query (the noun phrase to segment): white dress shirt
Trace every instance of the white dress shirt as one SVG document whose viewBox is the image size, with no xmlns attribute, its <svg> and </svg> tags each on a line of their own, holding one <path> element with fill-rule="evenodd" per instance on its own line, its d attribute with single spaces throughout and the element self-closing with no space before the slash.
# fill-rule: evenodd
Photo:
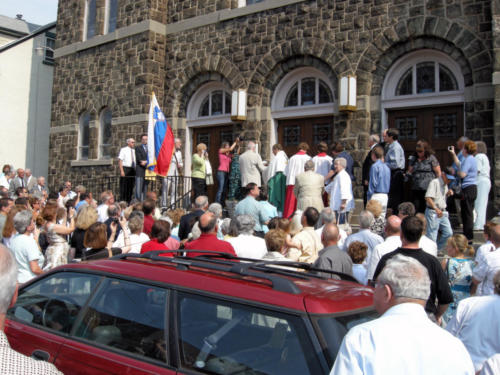
<svg viewBox="0 0 500 375">
<path fill-rule="evenodd" d="M 295 177 L 299 174 L 304 173 L 304 166 L 307 161 L 311 159 L 310 155 L 304 154 L 294 154 L 289 160 L 286 166 L 284 174 L 286 175 L 286 185 L 295 185 Z"/>
<path fill-rule="evenodd" d="M 241 234 L 236 237 L 232 237 L 227 240 L 233 247 L 237 256 L 240 257 L 256 259 L 262 259 L 267 253 L 267 249 L 266 245 L 265 240 L 259 237 L 251 235 L 245 234 Z"/>
<path fill-rule="evenodd" d="M 486 361 L 485 362 L 481 371 L 479 375 L 496 375 L 500 374 L 500 354 L 495 354 Z"/>
<path fill-rule="evenodd" d="M 183 171 L 182 170 L 183 167 L 182 154 L 181 150 L 176 150 L 173 154 L 171 160 L 171 162 L 168 173 L 168 176 L 179 176 L 179 170 Z"/>
<path fill-rule="evenodd" d="M 478 248 L 476 252 L 475 261 L 477 265 L 481 264 L 486 260 L 484 259 L 486 255 L 487 254 L 496 250 L 495 247 L 492 242 L 488 240 L 482 245 Z"/>
<path fill-rule="evenodd" d="M 352 182 L 350 177 L 348 173 L 343 168 L 335 177 L 332 182 L 325 187 L 325 191 L 330 194 L 330 208 L 334 211 L 340 211 L 341 200 L 346 199 L 346 206 L 345 211 L 350 212 L 354 207 L 354 202 L 352 190 Z"/>
<path fill-rule="evenodd" d="M 500 352 L 500 295 L 493 295 L 489 296 L 479 296 L 467 298 L 459 302 L 455 315 L 449 322 L 445 329 L 461 340 L 467 349 L 474 364 L 476 371 L 481 370 L 484 362 L 492 355 Z"/>
<path fill-rule="evenodd" d="M 414 303 L 403 303 L 389 308 L 380 318 L 352 327 L 344 338 L 330 375 L 391 375 L 395 374 L 414 375 L 474 375 L 474 367 L 465 347 L 460 341 L 431 321 L 428 317 L 423 307 Z"/>
<path fill-rule="evenodd" d="M 500 248 L 492 252 L 486 254 L 484 258 L 484 262 L 476 266 L 473 271 L 473 278 L 480 282 L 482 287 L 477 289 L 476 295 L 490 295 L 494 294 L 494 290 L 493 279 L 496 273 L 496 272 L 500 271 Z"/>
<path fill-rule="evenodd" d="M 317 155 L 313 157 L 312 161 L 314 162 L 315 172 L 320 174 L 324 177 L 328 174 L 331 168 L 332 161 L 333 159 L 332 157 L 328 155 L 322 156 Z"/>
<path fill-rule="evenodd" d="M 122 166 L 127 167 L 131 168 L 136 165 L 135 152 L 134 148 L 131 148 L 128 146 L 121 148 L 119 154 L 118 159 L 122 161 Z"/>
<path fill-rule="evenodd" d="M 366 265 L 367 269 L 367 279 L 372 280 L 377 266 L 380 260 L 384 255 L 389 253 L 393 251 L 402 246 L 402 243 L 399 235 L 394 235 L 386 238 L 384 242 L 379 244 L 375 246 L 369 259 L 367 255 L 367 261 Z"/>
<path fill-rule="evenodd" d="M 104 223 L 108 218 L 108 207 L 110 207 L 106 204 L 102 204 L 97 207 L 98 217 L 98 221 L 102 223 Z"/>
<path fill-rule="evenodd" d="M 432 241 L 431 239 L 424 235 L 422 235 L 419 241 L 419 247 L 424 251 L 431 255 L 435 256 L 436 258 L 437 254 L 437 246 L 436 242 Z"/>
</svg>

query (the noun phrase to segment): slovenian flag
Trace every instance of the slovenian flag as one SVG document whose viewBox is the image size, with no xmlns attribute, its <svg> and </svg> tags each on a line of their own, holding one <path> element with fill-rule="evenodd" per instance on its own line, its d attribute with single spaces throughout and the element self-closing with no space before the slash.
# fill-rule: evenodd
<svg viewBox="0 0 500 375">
<path fill-rule="evenodd" d="M 154 93 L 153 93 L 149 112 L 148 125 L 148 161 L 147 168 L 159 175 L 166 176 L 168 172 L 175 146 L 174 143 L 174 137 L 172 129 L 166 120 L 164 115 L 160 108 Z"/>
</svg>

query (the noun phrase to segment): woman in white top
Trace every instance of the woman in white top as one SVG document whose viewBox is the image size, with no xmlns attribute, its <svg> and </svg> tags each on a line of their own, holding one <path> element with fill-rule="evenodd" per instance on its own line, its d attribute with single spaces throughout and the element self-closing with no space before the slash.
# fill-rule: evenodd
<svg viewBox="0 0 500 375">
<path fill-rule="evenodd" d="M 18 283 L 24 283 L 43 273 L 42 267 L 45 259 L 37 244 L 38 236 L 39 232 L 35 230 L 36 226 L 31 212 L 27 210 L 24 210 L 17 213 L 14 217 L 14 226 L 18 234 L 14 236 L 10 244 L 10 248 L 18 266 Z"/>
<path fill-rule="evenodd" d="M 336 214 L 339 224 L 342 224 L 348 221 L 348 214 L 354 207 L 354 202 L 352 190 L 352 181 L 345 169 L 347 164 L 346 158 L 337 158 L 334 162 L 334 166 L 336 174 L 332 182 L 325 187 L 325 191 L 330 194 L 330 207 Z"/>
<path fill-rule="evenodd" d="M 141 249 L 142 245 L 150 240 L 149 236 L 142 232 L 143 228 L 144 220 L 144 214 L 140 211 L 133 211 L 130 215 L 128 222 L 128 227 L 121 231 L 118 237 L 114 243 L 113 243 L 112 247 L 121 248 L 123 253 L 135 253 L 139 254 Z M 127 245 L 128 239 L 127 238 L 130 232 L 130 241 Z"/>
<path fill-rule="evenodd" d="M 478 171 L 477 178 L 477 196 L 474 204 L 474 208 L 477 216 L 473 228 L 475 230 L 483 230 L 486 220 L 486 213 L 489 193 L 491 188 L 490 171 L 490 164 L 486 153 L 487 149 L 485 143 L 481 141 L 476 142 L 477 150 L 474 156 L 477 162 L 477 167 Z"/>
</svg>

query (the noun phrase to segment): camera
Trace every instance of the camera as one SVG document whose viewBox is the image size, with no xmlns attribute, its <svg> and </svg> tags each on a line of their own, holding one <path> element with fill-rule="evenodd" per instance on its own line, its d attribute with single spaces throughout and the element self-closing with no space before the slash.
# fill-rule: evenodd
<svg viewBox="0 0 500 375">
<path fill-rule="evenodd" d="M 448 146 L 448 151 L 453 151 L 453 146 Z"/>
<path fill-rule="evenodd" d="M 240 134 L 239 134 L 235 136 L 237 137 L 235 138 L 239 139 L 240 142 L 244 142 L 245 141 L 244 137 Z"/>
</svg>

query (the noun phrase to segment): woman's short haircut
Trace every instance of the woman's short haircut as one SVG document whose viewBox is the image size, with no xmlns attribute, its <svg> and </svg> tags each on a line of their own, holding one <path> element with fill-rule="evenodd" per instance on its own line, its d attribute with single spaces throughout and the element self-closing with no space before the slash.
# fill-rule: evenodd
<svg viewBox="0 0 500 375">
<path fill-rule="evenodd" d="M 389 286 L 395 298 L 404 298 L 417 299 L 426 301 L 429 297 L 431 284 L 427 269 L 416 259 L 399 254 L 388 260 L 385 266 L 377 279 L 377 283 Z"/>
<path fill-rule="evenodd" d="M 170 223 L 166 221 L 162 220 L 158 220 L 154 222 L 154 223 L 151 230 L 151 238 L 157 240 L 157 242 L 162 243 L 166 241 L 170 235 Z"/>
<path fill-rule="evenodd" d="M 208 149 L 207 148 L 206 144 L 202 143 L 199 143 L 196 147 L 197 152 L 204 150 Z"/>
<path fill-rule="evenodd" d="M 375 218 L 377 218 L 382 214 L 383 210 L 381 203 L 379 201 L 372 199 L 371 199 L 367 202 L 366 206 L 366 210 L 372 213 Z"/>
<path fill-rule="evenodd" d="M 31 211 L 27 210 L 23 210 L 15 214 L 14 218 L 13 219 L 14 227 L 19 234 L 24 234 L 26 231 L 29 225 L 31 224 L 33 215 L 32 215 Z"/>
<path fill-rule="evenodd" d="M 144 223 L 144 218 L 139 215 L 134 215 L 136 216 L 131 217 L 128 222 L 128 226 L 132 234 L 139 234 L 142 232 Z"/>
<path fill-rule="evenodd" d="M 107 228 L 106 224 L 97 222 L 91 225 L 86 231 L 84 237 L 84 245 L 86 248 L 97 249 L 102 249 L 106 247 L 107 243 Z"/>
<path fill-rule="evenodd" d="M 468 154 L 472 155 L 476 152 L 477 148 L 476 143 L 473 141 L 469 140 L 467 141 L 466 141 L 464 145 L 464 149 L 466 150 Z"/>
<path fill-rule="evenodd" d="M 319 153 L 323 153 L 328 151 L 328 146 L 326 142 L 323 141 L 318 144 L 317 149 Z"/>
<path fill-rule="evenodd" d="M 361 264 L 365 259 L 367 255 L 367 249 L 368 249 L 367 245 L 362 242 L 358 241 L 354 241 L 349 245 L 348 250 L 348 254 L 351 258 L 354 264 Z"/>
<path fill-rule="evenodd" d="M 481 141 L 477 141 L 476 143 L 476 147 L 477 153 L 481 153 L 486 154 L 487 152 L 487 147 L 485 142 Z"/>
<path fill-rule="evenodd" d="M 283 150 L 283 146 L 282 145 L 278 143 L 279 144 L 274 144 L 272 147 L 273 150 L 277 150 L 279 151 Z"/>
<path fill-rule="evenodd" d="M 347 165 L 347 160 L 345 158 L 339 157 L 341 158 L 336 158 L 334 162 L 334 163 L 338 163 L 340 165 L 345 169 Z"/>
<path fill-rule="evenodd" d="M 268 231 L 265 236 L 265 241 L 268 252 L 281 252 L 282 248 L 284 247 L 287 234 L 282 230 L 278 229 L 274 229 L 269 231 Z"/>
<path fill-rule="evenodd" d="M 307 152 L 309 149 L 309 145 L 305 142 L 301 142 L 298 146 L 298 150 L 302 150 Z"/>
<path fill-rule="evenodd" d="M 76 218 L 75 227 L 84 230 L 86 230 L 93 224 L 97 222 L 98 218 L 98 214 L 96 209 L 90 206 L 84 206 L 79 212 Z"/>
<path fill-rule="evenodd" d="M 235 218 L 239 234 L 253 234 L 256 222 L 253 216 L 249 215 L 240 215 Z"/>
</svg>

